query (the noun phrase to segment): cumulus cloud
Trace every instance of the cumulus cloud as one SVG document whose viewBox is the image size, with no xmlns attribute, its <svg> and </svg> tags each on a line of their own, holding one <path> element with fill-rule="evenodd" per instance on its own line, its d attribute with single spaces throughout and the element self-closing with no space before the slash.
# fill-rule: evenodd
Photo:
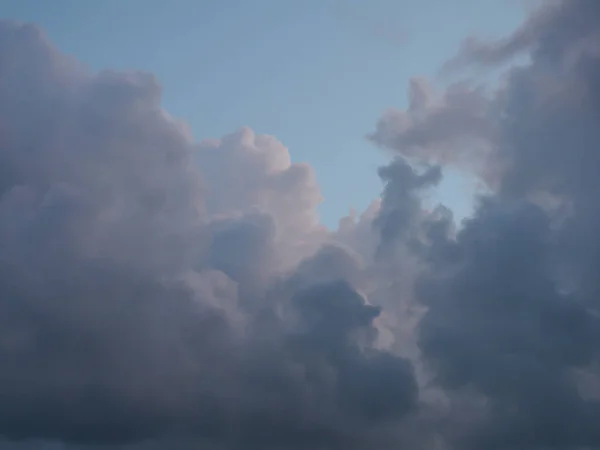
<svg viewBox="0 0 600 450">
<path fill-rule="evenodd" d="M 600 402 L 582 386 L 583 372 L 592 385 L 599 386 L 597 367 L 600 332 L 597 273 L 599 268 L 597 231 L 600 219 L 596 199 L 599 138 L 597 121 L 600 116 L 598 33 L 600 26 L 599 3 L 583 0 L 548 3 L 512 37 L 486 48 L 469 55 L 471 62 L 487 64 L 522 49 L 530 51 L 531 62 L 511 70 L 497 93 L 488 99 L 490 110 L 494 110 L 494 135 L 491 160 L 501 163 L 496 190 L 480 200 L 474 217 L 468 220 L 456 236 L 438 239 L 429 248 L 429 266 L 418 278 L 417 296 L 428 308 L 419 326 L 419 348 L 436 381 L 454 398 L 480 398 L 479 419 L 464 422 L 453 435 L 452 443 L 460 448 L 596 448 L 600 443 L 596 424 L 600 418 Z"/>
<path fill-rule="evenodd" d="M 418 389 L 412 362 L 376 345 L 379 310 L 356 291 L 361 269 L 359 258 L 341 245 L 318 247 L 329 239 L 315 212 L 321 196 L 310 165 L 291 163 L 287 149 L 273 137 L 256 135 L 247 128 L 218 140 L 195 142 L 188 129 L 161 109 L 161 87 L 152 76 L 140 73 L 90 72 L 55 49 L 35 26 L 0 21 L 0 323 L 0 432 L 8 449 L 33 446 L 135 448 L 171 448 L 204 445 L 219 448 L 364 448 L 391 434 L 378 431 L 412 414 L 418 405 Z"/>
<path fill-rule="evenodd" d="M 434 429 L 442 432 L 445 444 L 455 448 L 529 449 L 534 448 L 597 448 L 600 442 L 596 424 L 600 418 L 598 359 L 600 332 L 597 276 L 600 260 L 597 233 L 600 215 L 596 200 L 600 117 L 599 75 L 600 65 L 600 12 L 598 1 L 575 0 L 543 3 L 514 34 L 497 42 L 477 43 L 471 38 L 447 66 L 459 70 L 475 66 L 496 67 L 519 55 L 527 55 L 529 60 L 507 70 L 500 85 L 493 90 L 482 90 L 460 82 L 439 93 L 418 78 L 411 82 L 408 109 L 384 113 L 370 139 L 414 164 L 438 164 L 470 170 L 486 182 L 491 191 L 478 199 L 474 214 L 456 233 L 447 214 L 416 219 L 421 244 L 415 248 L 423 264 L 415 277 L 414 301 L 426 308 L 417 325 L 419 358 L 430 381 L 441 390 L 443 399 L 435 411 L 445 411 Z"/>
<path fill-rule="evenodd" d="M 600 209 L 597 203 L 600 136 L 600 8 L 595 0 L 566 0 L 545 3 L 512 35 L 500 41 L 463 47 L 452 61 L 453 67 L 496 66 L 522 53 L 530 60 L 507 70 L 501 85 L 492 90 L 462 82 L 438 91 L 422 78 L 414 78 L 409 87 L 409 108 L 385 113 L 368 139 L 391 151 L 394 159 L 379 171 L 383 194 L 364 212 L 341 219 L 338 230 L 326 231 L 319 223 L 316 210 L 321 198 L 312 168 L 292 161 L 283 143 L 245 128 L 221 138 L 196 142 L 185 125 L 162 110 L 160 84 L 148 74 L 112 72 L 91 73 L 55 49 L 35 26 L 0 21 L 0 391 L 0 448 L 8 450 L 51 449 L 85 450 L 240 449 L 388 449 L 579 449 L 600 447 L 600 282 Z M 457 228 L 448 207 L 425 211 L 420 198 L 438 185 L 448 165 L 470 171 L 487 183 L 489 191 L 477 199 L 474 215 Z"/>
</svg>

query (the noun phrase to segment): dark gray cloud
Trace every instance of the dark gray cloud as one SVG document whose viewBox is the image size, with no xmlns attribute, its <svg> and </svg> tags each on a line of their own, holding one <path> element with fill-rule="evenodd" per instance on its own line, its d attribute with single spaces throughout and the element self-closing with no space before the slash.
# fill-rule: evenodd
<svg viewBox="0 0 600 450">
<path fill-rule="evenodd" d="M 600 264 L 597 230 L 600 223 L 600 212 L 597 203 L 600 137 L 599 54 L 600 9 L 597 1 L 564 1 L 545 5 L 508 40 L 469 51 L 468 61 L 490 65 L 519 51 L 529 51 L 531 62 L 510 70 L 501 88 L 487 101 L 495 129 L 488 164 L 498 164 L 495 191 L 481 199 L 474 215 L 455 236 L 440 234 L 429 248 L 429 265 L 419 278 L 416 295 L 428 308 L 419 326 L 419 344 L 422 355 L 437 384 L 443 387 L 455 407 L 453 420 L 468 413 L 459 406 L 467 397 L 478 403 L 478 418 L 462 421 L 449 436 L 457 448 L 540 449 L 599 448 L 600 399 L 597 395 L 600 330 L 598 269 Z"/>
<path fill-rule="evenodd" d="M 584 398 L 578 390 L 574 369 L 589 370 L 600 355 L 597 350 L 600 339 L 600 318 L 574 293 L 562 292 L 556 278 L 552 243 L 553 235 L 547 216 L 539 207 L 526 203 L 510 207 L 503 203 L 491 202 L 480 208 L 478 215 L 467 223 L 454 242 L 449 243 L 432 267 L 433 273 L 423 278 L 418 289 L 418 296 L 430 307 L 420 324 L 420 348 L 434 370 L 438 382 L 448 389 L 463 389 L 471 385 L 487 399 L 485 424 L 469 424 L 465 439 L 476 447 L 517 448 L 570 448 L 597 445 L 598 434 L 595 430 L 600 405 L 597 401 Z"/>
<path fill-rule="evenodd" d="M 381 242 L 382 247 L 391 245 L 394 241 L 406 236 L 415 226 L 414 222 L 421 217 L 421 203 L 418 195 L 422 190 L 435 186 L 442 178 L 441 168 L 437 166 L 426 167 L 420 174 L 404 158 L 397 158 L 390 164 L 379 169 L 379 174 L 385 185 L 382 197 L 381 207 L 377 216 L 373 222 L 374 226 L 380 230 Z"/>
</svg>

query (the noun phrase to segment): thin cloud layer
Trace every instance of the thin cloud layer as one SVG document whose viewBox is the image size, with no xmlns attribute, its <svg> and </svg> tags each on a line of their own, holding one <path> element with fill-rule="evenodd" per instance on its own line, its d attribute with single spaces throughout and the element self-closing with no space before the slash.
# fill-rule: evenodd
<svg viewBox="0 0 600 450">
<path fill-rule="evenodd" d="M 522 52 L 531 60 L 509 70 L 495 91 L 459 83 L 438 94 L 420 77 L 411 82 L 409 109 L 384 114 L 369 138 L 395 155 L 389 165 L 380 169 L 383 196 L 361 215 L 344 218 L 333 233 L 319 225 L 316 209 L 321 197 L 311 166 L 291 163 L 287 149 L 274 138 L 243 129 L 221 139 L 196 142 L 184 125 L 161 110 L 161 88 L 152 76 L 138 73 L 89 72 L 54 48 L 35 26 L 0 21 L 0 380 L 0 448 L 8 450 L 49 449 L 89 450 L 236 449 L 369 449 L 410 448 L 527 450 L 600 448 L 600 282 L 600 209 L 597 203 L 600 137 L 600 9 L 594 0 L 568 0 L 544 4 L 515 34 L 501 41 L 462 48 L 451 64 L 495 66 Z M 447 165 L 471 171 L 488 185 L 489 193 L 478 198 L 474 215 L 457 228 L 447 207 L 425 212 L 420 200 L 424 192 L 436 188 Z"/>
<path fill-rule="evenodd" d="M 457 55 L 448 61 L 443 68 L 447 70 L 455 70 L 471 65 L 497 66 L 509 60 L 526 52 L 530 52 L 537 61 L 549 60 L 548 61 L 575 57 L 580 48 L 597 45 L 599 36 L 597 24 L 598 3 L 591 0 L 577 0 L 569 3 L 563 0 L 546 0 L 536 7 L 526 22 L 507 37 L 497 41 L 485 42 L 473 37 L 466 39 Z"/>
</svg>

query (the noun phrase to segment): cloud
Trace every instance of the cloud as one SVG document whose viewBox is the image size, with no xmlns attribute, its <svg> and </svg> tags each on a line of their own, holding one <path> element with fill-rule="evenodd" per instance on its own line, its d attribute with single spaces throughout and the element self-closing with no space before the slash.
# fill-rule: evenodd
<svg viewBox="0 0 600 450">
<path fill-rule="evenodd" d="M 339 229 L 329 232 L 318 223 L 319 188 L 310 165 L 292 163 L 283 143 L 245 128 L 220 139 L 195 141 L 186 126 L 161 109 L 161 88 L 150 74 L 114 72 L 90 73 L 54 48 L 35 26 L 0 21 L 0 368 L 0 449 L 146 450 L 198 448 L 233 449 L 439 448 L 444 449 L 578 449 L 599 447 L 600 391 L 600 256 L 598 191 L 600 95 L 599 8 L 593 0 L 563 0 L 544 4 L 512 35 L 500 41 L 464 47 L 452 63 L 464 70 L 473 65 L 500 67 L 518 53 L 530 59 L 505 71 L 502 84 L 491 90 L 462 81 L 437 92 L 426 80 L 414 77 L 409 87 L 409 108 L 385 113 L 368 139 L 393 153 L 391 162 L 379 170 L 384 191 L 367 211 L 341 219 Z M 448 165 L 476 174 L 489 189 L 477 198 L 474 215 L 457 228 L 449 208 L 423 209 L 422 196 L 439 184 Z"/>
<path fill-rule="evenodd" d="M 272 136 L 256 135 L 250 128 L 244 128 L 237 132 L 218 140 L 207 140 L 200 143 L 196 155 L 196 160 L 210 191 L 207 195 L 208 208 L 212 214 L 248 213 L 254 210 L 267 211 L 277 222 L 277 229 L 289 234 L 288 239 L 304 232 L 318 225 L 316 208 L 322 199 L 312 166 L 301 163 L 291 163 L 288 150 Z"/>
<path fill-rule="evenodd" d="M 556 61 L 572 58 L 579 51 L 582 42 L 574 42 L 583 36 L 588 45 L 596 46 L 597 51 L 598 33 L 596 18 L 598 13 L 598 3 L 591 0 L 576 0 L 572 2 L 567 2 L 559 0 L 549 0 L 538 4 L 524 24 L 507 37 L 497 41 L 485 42 L 473 37 L 466 39 L 457 55 L 448 61 L 444 66 L 444 70 L 455 70 L 471 65 L 497 66 L 521 54 L 528 52 L 537 60 Z"/>
<path fill-rule="evenodd" d="M 480 402 L 478 418 L 467 420 L 455 428 L 450 441 L 458 448 L 593 448 L 600 445 L 600 436 L 595 425 L 600 417 L 599 399 L 582 389 L 582 372 L 596 387 L 600 382 L 597 371 L 600 330 L 597 274 L 600 264 L 597 232 L 600 216 L 596 201 L 599 137 L 597 123 L 600 115 L 598 33 L 600 29 L 600 10 L 596 1 L 567 1 L 546 5 L 510 38 L 469 52 L 470 61 L 489 65 L 520 50 L 530 52 L 531 62 L 511 69 L 499 90 L 488 99 L 495 129 L 490 159 L 503 162 L 494 191 L 480 200 L 475 214 L 455 236 L 440 237 L 429 246 L 429 264 L 417 282 L 417 297 L 428 309 L 419 325 L 419 345 L 422 355 L 437 384 L 443 388 L 457 406 L 467 397 Z M 456 406 L 453 417 L 473 417 Z M 472 131 L 453 127 L 454 132 L 468 134 Z M 454 154 L 450 140 L 449 153 Z"/>
<path fill-rule="evenodd" d="M 377 217 L 373 222 L 374 226 L 380 229 L 381 245 L 388 245 L 404 235 L 414 227 L 413 221 L 419 218 L 421 211 L 420 200 L 417 193 L 421 190 L 434 186 L 441 180 L 442 174 L 439 166 L 428 167 L 421 173 L 417 173 L 403 158 L 398 158 L 390 164 L 381 168 L 378 173 L 385 184 L 380 211 Z"/>
<path fill-rule="evenodd" d="M 2 21 L 0 25 L 0 264 L 0 433 L 7 448 L 26 448 L 30 445 L 52 448 L 187 448 L 205 444 L 214 448 L 368 448 L 388 435 L 379 431 L 410 416 L 417 409 L 418 389 L 411 361 L 376 346 L 378 309 L 356 291 L 361 268 L 351 251 L 338 246 L 319 247 L 329 239 L 315 212 L 321 196 L 310 165 L 291 163 L 286 148 L 273 137 L 256 135 L 247 128 L 218 140 L 195 142 L 186 126 L 161 109 L 161 88 L 153 76 L 141 73 L 90 72 L 55 49 L 35 26 Z"/>
<path fill-rule="evenodd" d="M 442 93 L 437 93 L 429 82 L 422 78 L 412 78 L 409 87 L 409 107 L 405 110 L 391 109 L 385 112 L 377 123 L 375 130 L 366 136 L 369 140 L 379 146 L 411 160 L 431 164 L 451 165 L 484 176 L 485 180 L 493 181 L 489 163 L 490 153 L 493 148 L 495 136 L 494 110 L 489 103 L 484 89 L 464 82 L 454 84 Z"/>
</svg>

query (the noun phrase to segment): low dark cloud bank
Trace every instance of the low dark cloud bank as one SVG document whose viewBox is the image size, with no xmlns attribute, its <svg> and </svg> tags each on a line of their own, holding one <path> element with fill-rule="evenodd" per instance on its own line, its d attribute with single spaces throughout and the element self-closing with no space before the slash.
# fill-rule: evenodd
<svg viewBox="0 0 600 450">
<path fill-rule="evenodd" d="M 221 449 L 600 449 L 600 205 L 600 2 L 593 0 L 549 1 L 512 35 L 497 42 L 468 41 L 448 64 L 454 70 L 500 66 L 525 53 L 531 59 L 508 70 L 500 86 L 492 90 L 462 82 L 438 93 L 422 78 L 410 83 L 410 108 L 385 113 L 368 139 L 392 151 L 396 158 L 379 172 L 384 186 L 381 199 L 359 217 L 345 217 L 336 231 L 326 231 L 318 222 L 319 189 L 311 166 L 291 162 L 286 148 L 274 138 L 244 129 L 218 140 L 194 141 L 185 125 L 161 109 L 161 88 L 152 76 L 140 73 L 90 72 L 52 46 L 35 26 L 0 20 L 0 448 L 8 450 L 51 449 L 104 450 Z M 471 171 L 488 186 L 488 193 L 478 197 L 474 215 L 458 228 L 447 208 L 425 211 L 419 198 L 438 184 L 447 165 Z"/>
</svg>

